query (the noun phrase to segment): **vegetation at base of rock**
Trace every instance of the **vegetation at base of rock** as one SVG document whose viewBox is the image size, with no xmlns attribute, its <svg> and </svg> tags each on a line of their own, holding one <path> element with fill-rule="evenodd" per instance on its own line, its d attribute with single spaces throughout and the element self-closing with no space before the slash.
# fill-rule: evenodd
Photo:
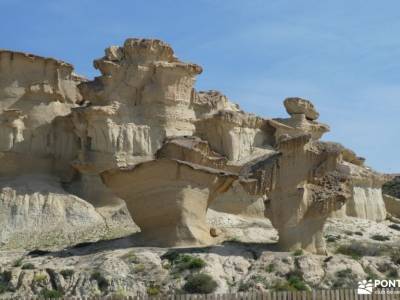
<svg viewBox="0 0 400 300">
<path fill-rule="evenodd" d="M 6 292 L 7 292 L 8 289 L 6 284 L 0 282 L 0 294 L 2 294 Z"/>
<path fill-rule="evenodd" d="M 379 234 L 374 234 L 376 235 L 372 235 L 371 238 L 371 239 L 379 241 L 386 241 L 390 240 L 390 237 Z"/>
<path fill-rule="evenodd" d="M 186 254 L 180 254 L 174 251 L 169 251 L 171 252 L 168 252 L 162 256 L 163 259 L 167 259 L 171 264 L 175 270 L 179 271 L 190 270 L 203 269 L 206 265 L 206 264 L 204 260 L 198 257 L 193 256 Z"/>
<path fill-rule="evenodd" d="M 376 243 L 370 243 L 358 242 L 354 241 L 350 244 L 347 244 L 341 245 L 336 249 L 336 253 L 345 255 L 350 257 L 356 260 L 358 260 L 362 257 L 367 256 L 380 256 L 388 252 L 389 252 L 390 247 Z"/>
<path fill-rule="evenodd" d="M 257 283 L 258 284 L 262 284 L 264 288 L 268 288 L 268 286 L 266 278 L 260 275 L 253 275 L 246 281 L 241 280 L 238 286 L 238 291 L 241 292 L 246 292 L 252 289 L 256 288 Z"/>
<path fill-rule="evenodd" d="M 135 272 L 140 273 L 144 271 L 145 269 L 145 265 L 143 264 L 137 264 L 136 266 L 135 264 L 134 270 Z"/>
<path fill-rule="evenodd" d="M 337 253 L 349 256 L 356 260 L 359 260 L 365 254 L 360 249 L 352 247 L 352 245 L 342 245 L 337 248 L 336 253 Z"/>
<path fill-rule="evenodd" d="M 302 249 L 298 249 L 293 252 L 293 256 L 300 256 L 304 254 L 303 250 Z"/>
<path fill-rule="evenodd" d="M 296 269 L 286 274 L 287 282 L 287 283 L 290 288 L 290 290 L 300 290 L 302 291 L 307 290 L 309 289 L 303 278 L 303 274 L 298 270 Z"/>
<path fill-rule="evenodd" d="M 99 272 L 101 271 L 96 271 L 92 273 L 91 278 L 96 281 L 97 281 L 98 286 L 101 291 L 103 291 L 107 289 L 109 285 L 108 280 Z"/>
<path fill-rule="evenodd" d="M 390 279 L 398 279 L 399 275 L 399 273 L 398 269 L 392 267 L 387 273 L 387 277 Z"/>
<path fill-rule="evenodd" d="M 157 286 L 151 286 L 147 288 L 147 292 L 148 296 L 156 296 L 160 294 L 160 288 Z"/>
<path fill-rule="evenodd" d="M 49 299 L 57 299 L 63 297 L 63 293 L 61 291 L 55 290 L 43 289 L 40 293 L 40 298 Z"/>
<path fill-rule="evenodd" d="M 206 266 L 206 263 L 201 258 L 195 257 L 188 255 L 182 255 L 178 257 L 178 258 L 174 263 L 176 267 L 180 270 L 184 270 L 188 269 L 192 270 L 193 269 L 200 269 Z"/>
<path fill-rule="evenodd" d="M 43 273 L 38 273 L 34 275 L 33 280 L 34 282 L 41 283 L 47 280 L 47 275 Z"/>
<path fill-rule="evenodd" d="M 217 283 L 210 275 L 202 273 L 198 273 L 200 274 L 195 274 L 189 275 L 183 287 L 183 290 L 189 293 L 194 294 L 208 294 L 212 293 L 217 289 L 218 285 Z"/>
<path fill-rule="evenodd" d="M 68 278 L 72 277 L 75 272 L 74 270 L 70 269 L 63 269 L 65 270 L 61 270 L 60 273 L 64 278 Z"/>
<path fill-rule="evenodd" d="M 132 251 L 128 253 L 123 256 L 122 258 L 127 260 L 128 262 L 133 263 L 139 263 L 139 259 L 134 251 Z"/>
<path fill-rule="evenodd" d="M 270 273 L 274 272 L 275 268 L 275 264 L 272 263 L 270 264 L 266 267 L 266 272 Z"/>
<path fill-rule="evenodd" d="M 338 271 L 335 274 L 335 278 L 332 284 L 332 288 L 346 288 L 353 287 L 356 285 L 357 281 L 357 277 L 350 268 L 346 268 Z"/>
<path fill-rule="evenodd" d="M 3 281 L 8 282 L 11 280 L 11 271 L 5 271 L 2 273 Z"/>
<path fill-rule="evenodd" d="M 365 269 L 364 267 L 364 271 L 367 275 L 366 279 L 369 280 L 373 280 L 378 279 L 378 276 L 368 265 Z"/>
<path fill-rule="evenodd" d="M 394 264 L 399 265 L 400 265 L 400 249 L 396 249 L 394 250 L 393 250 L 390 256 L 391 258 L 391 260 Z"/>
<path fill-rule="evenodd" d="M 121 288 L 120 288 L 115 292 L 113 293 L 111 299 L 116 300 L 120 300 L 127 299 L 127 294 L 125 290 Z"/>
<path fill-rule="evenodd" d="M 23 264 L 21 268 L 26 270 L 27 269 L 35 269 L 35 266 L 31 263 L 25 263 L 27 264 Z"/>
<path fill-rule="evenodd" d="M 341 239 L 341 236 L 328 235 L 326 236 L 325 237 L 326 241 L 330 243 L 335 242 Z"/>
</svg>

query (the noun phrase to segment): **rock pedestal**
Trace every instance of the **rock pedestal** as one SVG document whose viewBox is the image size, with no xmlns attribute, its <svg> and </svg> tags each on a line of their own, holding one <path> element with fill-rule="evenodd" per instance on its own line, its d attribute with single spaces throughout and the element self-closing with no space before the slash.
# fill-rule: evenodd
<svg viewBox="0 0 400 300">
<path fill-rule="evenodd" d="M 207 168 L 197 165 L 175 160 L 161 159 L 140 164 L 129 170 L 106 171 L 102 175 L 105 184 L 126 201 L 128 209 L 136 223 L 141 229 L 140 243 L 161 246 L 207 245 L 213 243 L 213 239 L 210 233 L 210 229 L 206 222 L 206 212 L 209 205 L 219 193 L 225 192 L 237 177 L 232 174 L 221 172 L 215 169 Z"/>
</svg>

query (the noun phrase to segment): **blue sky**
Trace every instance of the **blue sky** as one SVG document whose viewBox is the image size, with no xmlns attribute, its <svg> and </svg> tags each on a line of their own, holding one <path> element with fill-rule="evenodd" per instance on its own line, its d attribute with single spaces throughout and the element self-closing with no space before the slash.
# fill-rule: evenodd
<svg viewBox="0 0 400 300">
<path fill-rule="evenodd" d="M 196 88 L 200 90 L 218 89 L 247 111 L 259 114 L 265 117 L 286 116 L 282 103 L 286 96 L 298 96 L 311 99 L 321 114 L 320 120 L 331 125 L 331 132 L 325 136 L 325 140 L 338 141 L 356 151 L 359 155 L 367 158 L 367 164 L 382 172 L 400 172 L 399 146 L 400 87 L 400 2 L 396 1 L 342 0 L 327 1 L 229 0 L 129 0 L 114 1 L 92 0 L 0 0 L 0 48 L 19 50 L 58 58 L 72 63 L 80 74 L 92 77 L 98 75 L 92 66 L 92 60 L 103 55 L 103 49 L 110 45 L 121 45 L 127 37 L 160 38 L 171 44 L 180 59 L 200 64 L 205 71 L 198 77 Z"/>
</svg>

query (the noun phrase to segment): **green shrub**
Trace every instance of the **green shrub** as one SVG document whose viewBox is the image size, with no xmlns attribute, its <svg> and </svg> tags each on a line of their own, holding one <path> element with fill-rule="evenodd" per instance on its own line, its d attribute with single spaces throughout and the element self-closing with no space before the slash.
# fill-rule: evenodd
<svg viewBox="0 0 400 300">
<path fill-rule="evenodd" d="M 246 281 L 241 280 L 238 287 L 238 291 L 241 292 L 245 292 L 256 287 L 257 284 L 261 284 L 266 288 L 268 288 L 266 278 L 260 275 L 253 275 Z"/>
<path fill-rule="evenodd" d="M 368 256 L 377 256 L 382 255 L 382 254 L 384 250 L 380 245 L 376 244 L 366 244 L 366 245 L 354 242 L 352 244 L 344 245 L 339 246 L 336 250 L 336 253 L 343 254 L 351 257 L 356 260 L 358 260 L 362 257 L 367 255 Z"/>
<path fill-rule="evenodd" d="M 6 284 L 0 282 L 0 294 L 2 294 L 6 292 L 7 292 L 8 289 Z"/>
<path fill-rule="evenodd" d="M 239 283 L 238 288 L 238 292 L 246 292 L 250 290 L 253 287 L 251 283 L 252 282 L 246 281 L 241 280 Z"/>
<path fill-rule="evenodd" d="M 137 264 L 136 266 L 135 264 L 134 270 L 135 272 L 140 273 L 144 271 L 145 271 L 145 265 L 143 264 Z"/>
<path fill-rule="evenodd" d="M 195 257 L 188 255 L 181 255 L 176 262 L 176 264 L 177 268 L 181 270 L 190 269 L 200 269 L 206 266 L 206 263 L 201 258 Z"/>
<path fill-rule="evenodd" d="M 40 293 L 40 297 L 46 299 L 55 299 L 60 298 L 64 295 L 63 294 L 61 291 L 55 290 L 43 289 Z"/>
<path fill-rule="evenodd" d="M 336 278 L 335 279 L 332 284 L 332 288 L 345 288 L 354 287 L 354 286 L 357 281 L 356 275 L 353 272 L 350 268 L 345 268 L 347 269 L 340 270 L 335 273 Z"/>
<path fill-rule="evenodd" d="M 352 258 L 357 260 L 361 258 L 363 255 L 363 253 L 362 252 L 357 250 L 358 249 L 353 249 L 351 246 L 347 245 L 342 245 L 337 248 L 336 253 L 343 254 L 352 257 Z"/>
<path fill-rule="evenodd" d="M 47 279 L 47 275 L 43 273 L 38 273 L 34 275 L 33 280 L 34 282 L 38 283 L 42 283 L 46 281 Z"/>
<path fill-rule="evenodd" d="M 3 281 L 8 282 L 11 280 L 12 275 L 11 271 L 4 271 L 2 275 L 3 277 Z"/>
<path fill-rule="evenodd" d="M 369 267 L 367 266 L 364 270 L 367 275 L 367 278 L 365 279 L 369 280 L 373 280 L 378 279 L 378 275 Z"/>
<path fill-rule="evenodd" d="M 341 239 L 341 236 L 340 235 L 334 236 L 336 235 L 329 235 L 325 236 L 326 241 L 330 243 L 335 242 Z"/>
<path fill-rule="evenodd" d="M 177 259 L 180 254 L 176 251 L 174 250 L 172 250 L 167 252 L 161 256 L 161 259 L 166 259 L 171 263 L 172 263 Z"/>
<path fill-rule="evenodd" d="M 275 282 L 272 288 L 275 291 L 296 291 L 296 289 L 290 285 L 287 281 L 280 280 L 280 281 Z"/>
<path fill-rule="evenodd" d="M 397 250 L 393 250 L 390 256 L 391 258 L 391 260 L 394 264 L 399 265 L 400 265 L 400 249 L 395 249 Z"/>
<path fill-rule="evenodd" d="M 35 266 L 31 263 L 25 263 L 27 264 L 23 264 L 21 268 L 24 269 L 31 269 L 29 270 L 34 269 L 35 269 Z"/>
<path fill-rule="evenodd" d="M 270 264 L 266 267 L 266 272 L 271 273 L 275 271 L 275 264 L 272 263 Z"/>
<path fill-rule="evenodd" d="M 121 288 L 120 288 L 115 292 L 113 293 L 111 299 L 116 300 L 122 300 L 127 299 L 127 294 L 125 290 Z"/>
<path fill-rule="evenodd" d="M 196 274 L 188 276 L 187 280 L 183 288 L 186 292 L 194 294 L 206 294 L 213 293 L 216 289 L 218 286 L 217 282 L 210 276 L 206 274 L 202 273 L 198 274 Z"/>
<path fill-rule="evenodd" d="M 156 296 L 160 294 L 160 288 L 157 286 L 152 286 L 147 288 L 147 292 L 148 296 Z"/>
<path fill-rule="evenodd" d="M 391 239 L 389 238 L 391 237 L 378 234 L 374 234 L 376 235 L 372 235 L 371 238 L 371 239 L 379 241 L 387 241 Z"/>
<path fill-rule="evenodd" d="M 302 249 L 298 249 L 293 252 L 293 256 L 299 256 L 303 255 L 303 250 Z"/>
<path fill-rule="evenodd" d="M 60 273 L 64 278 L 68 278 L 72 277 L 75 271 L 72 269 L 63 269 L 65 270 L 61 270 Z"/>
<path fill-rule="evenodd" d="M 97 281 L 98 286 L 101 291 L 103 291 L 107 289 L 109 285 L 108 281 L 99 271 L 95 271 L 91 276 L 92 279 Z"/>
<path fill-rule="evenodd" d="M 178 254 L 175 252 L 170 252 L 162 257 L 168 259 L 173 267 L 178 271 L 191 270 L 200 269 L 206 266 L 206 265 L 205 261 L 200 258 L 185 254 Z"/>
<path fill-rule="evenodd" d="M 387 274 L 387 277 L 390 279 L 398 279 L 399 275 L 398 269 L 396 268 L 392 268 L 394 267 L 390 268 Z"/>
<path fill-rule="evenodd" d="M 128 262 L 133 263 L 139 263 L 139 259 L 135 253 L 136 252 L 132 251 L 128 253 L 123 256 L 123 260 L 124 259 L 128 260 Z"/>
<path fill-rule="evenodd" d="M 176 251 L 169 251 L 162 256 L 161 257 L 162 259 L 166 259 L 177 269 L 183 271 L 181 270 L 192 269 L 200 269 L 206 266 L 206 264 L 204 260 L 200 258 L 191 255 L 185 254 L 180 254 Z"/>
<path fill-rule="evenodd" d="M 306 284 L 303 279 L 303 275 L 299 270 L 296 270 L 292 271 L 287 274 L 286 275 L 288 285 L 294 289 L 295 290 L 299 290 L 303 291 L 304 290 L 308 290 L 308 288 Z"/>
</svg>

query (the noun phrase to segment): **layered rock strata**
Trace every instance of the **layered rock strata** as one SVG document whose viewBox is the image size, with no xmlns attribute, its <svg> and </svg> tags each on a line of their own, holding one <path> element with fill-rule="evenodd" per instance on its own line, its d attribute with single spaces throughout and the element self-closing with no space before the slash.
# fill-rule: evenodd
<svg viewBox="0 0 400 300">
<path fill-rule="evenodd" d="M 85 201 L 87 215 L 65 214 L 65 223 L 85 227 L 79 220 L 85 219 L 96 227 L 101 220 L 116 229 L 122 223 L 134 228 L 133 223 L 116 221 L 128 211 L 141 230 L 140 239 L 143 244 L 161 246 L 208 245 L 221 240 L 205 221 L 208 207 L 239 214 L 267 215 L 279 233 L 279 245 L 286 250 L 302 248 L 315 253 L 326 253 L 321 232 L 327 217 L 335 213 L 382 221 L 386 214 L 380 190 L 382 181 L 380 176 L 363 165 L 364 160 L 340 145 L 318 141 L 330 127 L 318 121 L 319 114 L 311 101 L 300 98 L 288 98 L 283 102 L 290 118 L 268 119 L 246 113 L 217 91 L 198 92 L 194 89 L 195 77 L 203 71 L 199 65 L 178 61 L 170 45 L 158 40 L 127 39 L 122 47 L 113 46 L 106 49 L 105 56 L 94 61 L 94 66 L 102 75 L 90 81 L 74 74 L 72 66 L 60 61 L 9 51 L 0 51 L 0 161 L 3 167 L 0 171 L 5 189 L 0 199 L 17 203 L 28 194 L 29 203 L 45 203 L 69 211 L 67 203 Z M 35 180 L 38 186 L 29 194 L 24 187 L 16 184 L 15 195 L 6 186 L 28 174 L 39 174 Z M 0 209 L 10 223 L 17 219 L 10 211 L 11 207 L 6 203 Z M 59 228 L 50 224 L 39 223 L 36 230 Z M 29 210 L 23 213 L 29 218 L 34 213 Z"/>
</svg>

